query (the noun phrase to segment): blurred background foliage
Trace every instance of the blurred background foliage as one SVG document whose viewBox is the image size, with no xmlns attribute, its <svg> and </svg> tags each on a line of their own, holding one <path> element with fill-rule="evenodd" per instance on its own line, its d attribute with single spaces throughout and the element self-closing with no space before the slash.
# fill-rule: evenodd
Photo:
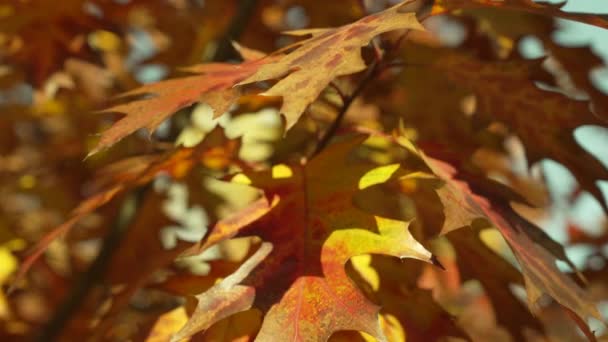
<svg viewBox="0 0 608 342">
<path fill-rule="evenodd" d="M 252 95 L 215 120 L 210 106 L 201 103 L 181 111 L 151 136 L 143 130 L 125 139 L 110 150 L 84 159 L 97 140 L 99 132 L 107 128 L 117 116 L 93 113 L 116 102 L 115 95 L 147 83 L 182 74 L 180 67 L 215 60 L 237 62 L 240 56 L 226 43 L 232 40 L 267 53 L 293 42 L 294 38 L 279 34 L 286 30 L 338 26 L 383 9 L 399 1 L 243 0 L 65 0 L 61 1 L 5 0 L 0 1 L 0 246 L 0 339 L 9 341 L 26 339 L 49 320 L 77 277 L 94 260 L 103 243 L 103 237 L 119 214 L 122 201 L 115 200 L 81 219 L 76 230 L 52 243 L 44 257 L 8 297 L 6 290 L 28 248 L 66 220 L 71 210 L 118 174 L 132 172 L 148 158 L 156 158 L 177 146 L 194 147 L 221 127 L 228 139 L 240 138 L 239 160 L 256 169 L 302 158 L 314 148 L 320 127 L 327 128 L 338 109 L 339 98 L 330 88 L 284 138 L 277 100 Z M 423 111 L 444 111 L 442 104 L 434 103 L 432 90 L 446 86 L 443 78 L 432 79 L 413 69 L 405 68 L 369 87 L 350 109 L 345 124 L 356 122 L 372 128 L 396 128 L 401 116 L 406 134 L 415 141 L 431 141 L 458 134 L 483 136 L 469 141 L 473 149 L 490 146 L 479 158 L 493 165 L 496 178 L 512 184 L 515 179 L 530 179 L 547 187 L 551 197 L 542 212 L 530 215 L 556 240 L 566 245 L 566 252 L 590 280 L 604 315 L 608 316 L 607 268 L 608 248 L 608 222 L 597 199 L 579 189 L 574 178 L 566 168 L 551 159 L 529 166 L 518 137 L 498 133 L 499 139 L 484 137 L 461 113 L 450 118 L 428 115 Z M 200 292 L 233 271 L 259 242 L 255 239 L 234 239 L 194 256 L 177 258 L 172 265 L 155 270 L 145 287 L 142 282 L 115 319 L 110 334 L 117 340 L 161 341 L 186 322 L 186 311 L 192 309 L 192 298 L 184 303 L 175 298 Z M 254 201 L 260 192 L 244 185 L 221 182 L 215 178 L 239 169 L 218 163 L 180 181 L 160 177 L 154 181 L 154 193 L 143 205 L 127 239 L 146 245 L 145 225 L 163 222 L 162 245 L 169 249 L 181 240 L 199 240 L 212 224 Z M 439 274 L 426 269 L 413 272 L 420 275 L 419 283 L 434 289 L 434 297 L 478 340 L 504 340 L 507 335 L 492 318 L 484 318 L 491 307 L 478 282 L 461 280 L 456 273 Z M 595 53 L 608 62 L 608 31 L 559 19 L 551 38 L 562 46 L 591 46 Z M 480 27 L 489 26 L 502 38 L 506 49 L 518 49 L 525 58 L 537 58 L 546 54 L 542 41 L 533 35 L 514 37 L 492 20 L 494 14 L 470 12 Z M 254 309 L 222 322 L 205 333 L 206 341 L 225 334 L 224 339 L 253 335 L 262 317 Z M 461 21 L 446 15 L 426 19 L 423 24 L 449 46 L 459 46 L 469 33 Z M 600 127 L 581 127 L 575 132 L 579 143 L 608 166 L 608 130 Z M 579 338 L 572 325 L 549 306 L 540 319 L 549 323 L 549 334 L 564 342 Z M 390 269 L 395 265 L 365 256 L 351 260 L 350 267 L 374 289 L 378 274 L 369 264 Z M 563 10 L 608 14 L 608 6 L 596 0 L 570 0 Z M 495 230 L 486 229 L 480 237 L 491 248 L 516 264 L 505 242 Z M 381 140 L 368 142 L 370 158 L 382 164 L 398 157 Z M 591 76 L 595 86 L 608 95 L 608 68 L 594 69 Z M 454 264 L 454 252 L 446 238 L 432 243 L 438 255 Z M 382 315 L 384 325 L 398 324 L 398 312 Z M 464 90 L 453 88 L 453 104 L 467 98 Z M 119 263 L 118 274 L 140 266 L 133 259 L 134 264 Z M 408 334 L 402 327 L 390 333 L 396 341 Z M 106 303 L 100 307 L 93 322 L 102 322 Z M 346 90 L 353 86 L 348 78 L 337 83 Z M 462 104 L 464 114 L 475 102 L 470 98 Z M 513 294 L 524 296 L 522 287 L 513 287 Z M 593 328 L 602 334 L 603 326 L 593 321 Z M 571 88 L 570 96 L 586 96 Z M 120 286 L 109 289 L 113 293 L 121 293 Z M 354 338 L 346 333 L 335 340 Z"/>
</svg>

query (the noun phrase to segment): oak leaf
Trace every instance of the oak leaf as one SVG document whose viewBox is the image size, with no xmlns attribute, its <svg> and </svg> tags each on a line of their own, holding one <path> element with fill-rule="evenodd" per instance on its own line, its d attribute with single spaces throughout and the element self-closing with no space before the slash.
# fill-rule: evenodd
<svg viewBox="0 0 608 342">
<path fill-rule="evenodd" d="M 516 49 L 523 36 L 533 36 L 541 41 L 547 55 L 546 65 L 552 65 L 551 69 L 558 73 L 566 73 L 576 89 L 586 92 L 593 106 L 592 111 L 606 122 L 608 118 L 608 96 L 597 87 L 592 80 L 592 71 L 606 66 L 605 61 L 593 52 L 591 46 L 565 46 L 555 41 L 554 34 L 560 28 L 552 16 L 544 16 L 531 12 L 507 11 L 492 7 L 483 7 L 462 10 L 457 12 L 459 17 L 471 17 L 476 19 L 477 27 L 468 27 L 467 30 L 476 34 L 483 33 L 498 41 L 509 49 Z M 603 28 L 608 25 L 608 21 L 601 19 Z M 471 26 L 470 22 L 467 26 Z"/>
<path fill-rule="evenodd" d="M 152 328 L 145 341 L 146 342 L 165 342 L 170 339 L 174 332 L 186 323 L 188 318 L 184 307 L 181 306 L 160 316 Z"/>
<path fill-rule="evenodd" d="M 189 249 L 211 230 L 235 230 L 256 220 L 270 209 L 261 201 L 256 201 L 244 207 L 235 214 L 221 219 L 213 224 L 219 217 L 216 208 L 224 201 L 213 194 L 213 190 L 202 185 L 208 178 L 204 172 L 189 172 L 186 177 L 176 180 L 188 191 L 182 196 L 183 203 L 172 196 L 170 187 L 159 186 L 162 182 L 156 183 L 154 189 L 148 192 L 140 205 L 141 210 L 136 214 L 122 239 L 122 243 L 113 253 L 106 271 L 102 275 L 102 284 L 111 291 L 91 292 L 77 314 L 79 320 L 70 322 L 62 334 L 73 338 L 86 336 L 94 339 L 105 336 L 124 321 L 123 313 L 137 291 L 145 291 L 154 286 L 154 274 L 160 269 L 168 268 Z M 167 229 L 188 230 L 186 234 L 178 234 L 172 243 L 168 243 L 164 233 Z M 187 212 L 176 217 L 172 213 L 176 212 L 175 204 L 187 206 Z M 202 216 L 209 217 L 203 221 L 189 216 Z M 94 323 L 92 330 L 88 325 Z M 232 183 L 234 187 L 241 187 Z"/>
<path fill-rule="evenodd" d="M 365 69 L 366 65 L 361 55 L 361 47 L 368 44 L 373 38 L 385 32 L 402 29 L 420 30 L 424 29 L 417 19 L 415 13 L 402 13 L 405 2 L 384 11 L 363 18 L 351 24 L 331 29 L 319 29 L 292 31 L 286 33 L 297 36 L 312 35 L 311 37 L 281 50 L 294 50 L 278 60 L 260 67 L 255 73 L 239 83 L 244 84 L 275 79 L 280 79 L 277 83 L 264 93 L 264 95 L 284 97 L 281 112 L 286 117 L 286 129 L 291 128 L 306 109 L 321 93 L 330 82 L 337 77 L 356 73 Z"/>
<path fill-rule="evenodd" d="M 525 340 L 524 334 L 524 328 L 531 328 L 540 332 L 544 330 L 542 325 L 513 293 L 510 287 L 516 285 L 524 285 L 524 281 L 520 272 L 512 265 L 484 244 L 480 237 L 481 230 L 476 224 L 466 229 L 461 229 L 450 232 L 446 235 L 454 247 L 457 257 L 458 269 L 464 281 L 474 279 L 479 281 L 493 305 L 497 322 L 509 331 L 515 340 Z M 479 261 L 483 259 L 484 267 L 479 267 Z M 450 217 L 446 212 L 446 218 Z"/>
<path fill-rule="evenodd" d="M 380 254 L 431 261 L 431 254 L 414 239 L 407 229 L 409 223 L 376 216 L 353 206 L 353 196 L 361 189 L 387 180 L 400 169 L 399 164 L 376 168 L 371 163 L 350 161 L 349 155 L 365 138 L 361 136 L 354 136 L 334 144 L 304 165 L 276 166 L 269 172 L 251 172 L 246 175 L 253 186 L 263 189 L 272 206 L 270 212 L 252 224 L 235 230 L 213 230 L 208 239 L 212 241 L 229 237 L 255 235 L 273 244 L 274 250 L 241 285 L 250 290 L 241 292 L 254 307 L 266 313 L 257 339 L 299 340 L 324 341 L 334 332 L 341 330 L 360 330 L 384 341 L 378 318 L 379 308 L 363 296 L 347 276 L 345 266 L 351 257 L 364 254 Z M 215 321 L 207 321 L 196 328 L 202 330 L 207 328 Z M 329 166 L 336 172 L 326 172 Z M 243 303 L 246 299 L 240 298 L 237 303 Z M 245 309 L 239 306 L 234 312 Z"/>
<path fill-rule="evenodd" d="M 427 164 L 437 176 L 445 182 L 444 187 L 438 193 L 442 202 L 446 205 L 451 202 L 457 202 L 463 210 L 457 214 L 455 206 L 453 213 L 459 217 L 455 222 L 466 223 L 465 218 L 469 217 L 470 222 L 465 226 L 472 226 L 477 219 L 485 219 L 498 229 L 510 247 L 521 267 L 527 292 L 528 305 L 533 312 L 538 310 L 538 302 L 542 295 L 546 294 L 584 320 L 589 317 L 594 317 L 601 320 L 601 316 L 588 294 L 572 279 L 558 269 L 556 262 L 560 260 L 572 265 L 566 257 L 562 249 L 539 228 L 517 214 L 511 206 L 510 201 L 517 196 L 510 198 L 502 198 L 495 196 L 496 192 L 491 187 L 501 187 L 498 183 L 484 182 L 472 177 L 467 177 L 463 172 L 444 162 L 428 157 L 422 152 L 415 149 L 411 143 L 401 140 L 407 148 L 416 152 Z M 450 221 L 451 217 L 446 217 L 446 221 Z M 455 177 L 466 177 L 464 180 Z"/>
<path fill-rule="evenodd" d="M 254 297 L 253 292 L 256 292 L 253 288 L 239 284 L 269 255 L 273 248 L 272 244 L 264 242 L 254 254 L 249 258 L 233 273 L 203 293 L 196 296 L 198 303 L 196 308 L 192 316 L 180 330 L 171 337 L 171 341 L 179 341 L 199 331 L 201 326 L 207 327 L 216 322 L 231 315 L 236 312 L 244 311 L 252 307 Z"/>
<path fill-rule="evenodd" d="M 442 308 L 433 297 L 432 290 L 418 288 L 418 283 L 423 272 L 423 264 L 413 261 L 401 260 L 376 255 L 372 256 L 360 256 L 351 260 L 353 271 L 351 277 L 367 285 L 369 296 L 377 302 L 382 308 L 381 313 L 395 317 L 404 330 L 407 339 L 413 341 L 439 341 L 446 336 L 458 337 L 468 339 L 467 335 L 459 326 L 456 319 Z"/>
<path fill-rule="evenodd" d="M 545 45 L 549 52 L 550 56 L 556 60 L 565 70 L 576 87 L 587 93 L 590 98 L 593 112 L 603 119 L 604 127 L 608 121 L 608 95 L 597 87 L 594 83 L 592 77 L 592 72 L 598 69 L 608 67 L 605 61 L 594 53 L 590 47 L 564 47 L 545 39 Z"/>
<path fill-rule="evenodd" d="M 493 8 L 504 9 L 503 12 L 512 11 L 519 11 L 525 13 L 530 13 L 537 14 L 554 18 L 554 17 L 582 22 L 588 24 L 608 29 L 608 21 L 600 17 L 590 14 L 579 14 L 562 11 L 560 8 L 564 6 L 567 1 L 557 4 L 541 3 L 530 0 L 440 0 L 433 3 L 432 14 L 442 14 L 448 12 L 457 11 L 465 9 L 478 8 Z"/>
<path fill-rule="evenodd" d="M 222 115 L 233 103 L 238 98 L 239 90 L 233 86 L 255 72 L 258 68 L 273 59 L 269 57 L 255 60 L 246 61 L 241 64 L 215 63 L 203 64 L 184 69 L 197 74 L 193 76 L 167 80 L 146 85 L 123 94 L 122 97 L 133 96 L 153 95 L 152 96 L 117 105 L 104 110 L 101 112 L 118 112 L 126 115 L 101 134 L 99 142 L 89 154 L 89 156 L 109 147 L 128 135 L 141 128 L 146 128 L 151 135 L 160 124 L 178 110 L 189 106 L 197 102 L 206 102 L 215 110 L 215 116 Z"/>
<path fill-rule="evenodd" d="M 532 328 L 542 333 L 543 329 L 541 324 L 511 291 L 510 285 L 524 284 L 523 278 L 517 269 L 487 247 L 479 238 L 479 228 L 489 227 L 483 218 L 485 214 L 482 207 L 471 199 L 468 193 L 441 184 L 431 172 L 443 177 L 447 177 L 440 168 L 432 168 L 402 176 L 394 183 L 387 183 L 365 189 L 364 195 L 357 199 L 366 207 L 379 206 L 383 208 L 389 208 L 397 203 L 401 203 L 404 218 L 410 218 L 413 214 L 424 233 L 433 237 L 437 235 L 446 235 L 452 244 L 457 254 L 456 262 L 463 281 L 473 279 L 479 281 L 493 306 L 498 323 L 508 329 L 513 337 L 518 340 L 523 339 L 524 328 Z M 391 275 L 397 276 L 401 284 L 408 284 L 408 279 L 414 272 L 411 267 L 406 273 L 399 275 L 395 266 L 391 272 L 381 273 L 387 264 L 373 264 L 382 287 L 385 277 L 391 286 L 382 291 L 375 291 L 375 296 L 381 299 L 390 297 L 393 286 L 397 286 L 398 282 L 390 282 Z M 433 165 L 429 159 L 408 140 L 400 139 L 401 143 L 427 163 Z M 416 321 L 409 317 L 408 333 L 422 333 L 420 326 L 412 325 Z M 383 300 L 383 310 L 390 310 L 399 299 L 394 298 L 389 300 Z M 411 300 L 414 293 L 419 300 L 425 299 L 423 290 L 415 289 L 406 299 Z M 391 311 L 401 318 L 407 311 L 405 302 L 400 309 Z M 554 251 L 556 255 L 560 255 L 560 260 L 566 259 L 562 249 Z M 387 192 L 391 189 L 399 188 L 401 195 Z M 544 243 L 542 247 L 556 249 L 554 245 Z M 426 341 L 433 336 L 431 330 L 427 330 Z M 487 267 L 478 267 L 481 259 Z M 414 201 L 413 209 L 406 203 Z M 431 308 L 432 304 L 428 303 L 423 307 Z M 450 326 L 445 323 L 444 328 Z"/>
<path fill-rule="evenodd" d="M 149 84 L 123 94 L 122 97 L 152 95 L 152 97 L 140 99 L 103 110 L 102 112 L 119 112 L 127 115 L 101 134 L 99 143 L 88 155 L 93 154 L 112 145 L 126 136 L 141 128 L 147 128 L 150 134 L 166 119 L 177 111 L 197 102 L 205 102 L 214 108 L 216 117 L 226 111 L 239 95 L 238 86 L 251 83 L 273 79 L 282 79 L 263 94 L 270 96 L 283 96 L 282 114 L 286 117 L 287 129 L 291 128 L 309 104 L 313 102 L 323 90 L 334 78 L 359 72 L 365 69 L 366 65 L 362 58 L 360 49 L 375 37 L 385 32 L 400 29 L 423 29 L 413 13 L 401 13 L 402 3 L 382 12 L 368 16 L 352 24 L 333 29 L 321 29 L 297 31 L 290 31 L 291 35 L 303 35 L 312 34 L 312 37 L 287 48 L 296 50 L 284 56 L 281 51 L 265 58 L 261 58 L 246 61 L 241 64 L 225 64 L 221 63 L 203 64 L 183 69 L 198 75 Z M 252 55 L 259 58 L 259 54 Z"/>
<path fill-rule="evenodd" d="M 540 60 L 525 60 L 515 57 L 502 61 L 486 61 L 473 56 L 448 53 L 439 58 L 435 65 L 442 70 L 452 81 L 469 89 L 475 93 L 477 102 L 477 115 L 479 119 L 488 123 L 495 121 L 503 123 L 517 135 L 524 144 L 529 162 L 533 163 L 545 158 L 550 158 L 566 166 L 585 190 L 589 191 L 606 207 L 601 190 L 596 181 L 608 179 L 608 171 L 601 162 L 582 148 L 575 139 L 574 133 L 577 128 L 587 125 L 601 125 L 605 123 L 591 112 L 587 102 L 573 99 L 559 93 L 541 90 L 533 83 L 540 72 Z"/>
</svg>

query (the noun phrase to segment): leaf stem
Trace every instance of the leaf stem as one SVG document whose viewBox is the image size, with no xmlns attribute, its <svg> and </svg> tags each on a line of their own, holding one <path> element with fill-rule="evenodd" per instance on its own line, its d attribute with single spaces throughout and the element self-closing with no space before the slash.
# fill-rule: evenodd
<svg viewBox="0 0 608 342">
<path fill-rule="evenodd" d="M 343 103 L 345 102 L 348 97 L 340 88 L 335 82 L 332 82 L 328 85 L 333 88 L 341 99 Z"/>
<path fill-rule="evenodd" d="M 367 70 L 367 71 L 352 94 L 344 99 L 343 105 L 340 111 L 315 148 L 309 159 L 311 159 L 320 153 L 329 143 L 339 128 L 350 106 L 370 82 L 374 78 L 376 77 L 380 69 L 379 68 L 381 61 L 377 60 L 374 60 Z"/>
<path fill-rule="evenodd" d="M 403 61 L 395 61 L 390 63 L 386 64 L 386 68 L 388 69 L 393 68 L 401 68 L 412 67 L 429 68 L 433 68 L 432 64 L 416 63 L 411 63 Z"/>
</svg>

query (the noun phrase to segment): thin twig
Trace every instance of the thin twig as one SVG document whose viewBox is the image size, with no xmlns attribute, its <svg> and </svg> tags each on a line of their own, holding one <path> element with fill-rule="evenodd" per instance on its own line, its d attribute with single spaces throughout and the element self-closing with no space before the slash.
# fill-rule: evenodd
<svg viewBox="0 0 608 342">
<path fill-rule="evenodd" d="M 386 69 L 393 68 L 418 67 L 425 68 L 433 68 L 432 64 L 417 63 L 413 63 L 402 61 L 393 61 L 395 62 L 387 63 L 385 66 Z"/>
<path fill-rule="evenodd" d="M 385 64 L 383 54 L 377 43 L 373 39 L 371 43 L 374 53 L 375 60 L 368 69 L 368 71 L 357 87 L 349 97 L 343 98 L 343 105 L 340 111 L 326 132 L 320 140 L 310 157 L 312 158 L 321 152 L 329 143 L 339 128 L 347 111 L 358 95 L 364 90 L 367 85 L 380 71 L 397 65 L 392 64 Z M 408 30 L 399 40 L 399 45 L 402 40 L 409 32 Z M 337 88 L 332 82 L 331 86 Z"/>
<path fill-rule="evenodd" d="M 315 148 L 314 152 L 311 154 L 310 158 L 312 158 L 320 153 L 329 143 L 339 128 L 346 113 L 354 101 L 377 74 L 379 70 L 380 61 L 376 60 L 368 68 L 367 72 L 351 95 L 345 99 L 342 107 L 340 111 Z"/>
<path fill-rule="evenodd" d="M 241 0 L 236 12 L 224 34 L 217 40 L 217 45 L 213 53 L 204 58 L 202 62 L 215 62 L 226 61 L 232 59 L 237 59 L 240 57 L 232 46 L 232 40 L 238 40 L 246 28 L 252 17 L 258 1 L 256 0 Z M 175 141 L 179 132 L 181 132 L 185 126 L 178 123 L 183 122 L 185 123 L 190 121 L 191 111 L 181 111 L 171 117 L 171 127 L 176 127 L 169 136 L 163 139 L 170 141 Z"/>
<path fill-rule="evenodd" d="M 378 43 L 376 39 L 380 39 L 379 38 L 375 38 L 371 40 L 371 45 L 373 49 L 375 61 L 378 62 L 380 62 L 383 58 L 383 52 Z"/>
<path fill-rule="evenodd" d="M 127 197 L 121 206 L 121 209 L 116 220 L 105 238 L 100 251 L 96 258 L 86 271 L 79 278 L 70 291 L 66 300 L 62 303 L 48 323 L 43 327 L 38 336 L 37 341 L 43 342 L 55 340 L 59 336 L 70 319 L 78 310 L 86 299 L 88 293 L 99 283 L 100 283 L 107 272 L 111 257 L 120 244 L 123 236 L 136 214 L 140 204 L 150 186 L 145 186 L 137 189 Z"/>
<path fill-rule="evenodd" d="M 335 82 L 331 82 L 329 85 L 330 87 L 334 89 L 339 96 L 343 102 L 348 98 L 346 95 Z"/>
<path fill-rule="evenodd" d="M 608 20 L 608 13 L 602 13 L 598 14 L 589 12 L 564 12 L 567 13 L 567 14 L 577 16 L 575 15 L 584 16 L 594 16 L 600 18 L 604 20 Z"/>
<path fill-rule="evenodd" d="M 249 22 L 253 12 L 257 4 L 257 0 L 241 0 L 237 11 L 224 35 L 220 40 L 218 46 L 211 59 L 214 61 L 223 61 L 234 57 L 234 50 L 232 46 L 231 41 L 236 39 L 241 36 Z"/>
</svg>

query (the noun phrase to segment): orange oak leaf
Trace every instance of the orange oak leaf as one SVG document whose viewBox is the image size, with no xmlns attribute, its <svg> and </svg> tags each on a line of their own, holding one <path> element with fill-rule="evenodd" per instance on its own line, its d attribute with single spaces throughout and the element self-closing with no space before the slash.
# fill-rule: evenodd
<svg viewBox="0 0 608 342">
<path fill-rule="evenodd" d="M 251 287 L 239 285 L 270 253 L 273 248 L 272 243 L 264 242 L 255 253 L 240 266 L 235 272 L 218 283 L 203 293 L 196 296 L 198 303 L 196 308 L 191 317 L 183 327 L 171 337 L 171 341 L 177 342 L 200 331 L 200 327 L 207 327 L 216 322 L 233 314 L 233 313 L 247 310 L 252 307 L 255 290 Z"/>
<path fill-rule="evenodd" d="M 406 138 L 397 136 L 396 141 L 423 160 L 435 175 L 446 183 L 437 192 L 444 207 L 451 207 L 451 211 L 446 211 L 446 222 L 451 230 L 467 227 L 474 230 L 476 220 L 484 219 L 498 229 L 510 247 L 521 267 L 527 293 L 528 304 L 532 312 L 537 312 L 539 299 L 546 294 L 582 319 L 574 320 L 578 324 L 588 318 L 593 317 L 602 320 L 601 316 L 590 296 L 571 278 L 558 269 L 556 262 L 560 260 L 567 263 L 583 281 L 584 279 L 567 257 L 563 248 L 549 237 L 542 229 L 523 218 L 512 208 L 511 203 L 521 199 L 501 184 L 470 175 L 443 161 L 429 157 Z M 452 219 L 449 215 L 455 215 L 457 219 Z M 588 327 L 580 327 L 586 332 Z"/>
<path fill-rule="evenodd" d="M 174 332 L 186 323 L 188 318 L 185 308 L 181 306 L 160 316 L 155 323 L 150 332 L 146 338 L 145 342 L 165 342 L 170 339 Z"/>
<path fill-rule="evenodd" d="M 286 129 L 291 128 L 306 109 L 321 93 L 330 82 L 337 77 L 356 73 L 365 69 L 366 65 L 361 55 L 361 47 L 368 44 L 375 37 L 385 32 L 402 29 L 423 30 L 421 24 L 417 21 L 415 13 L 403 13 L 403 6 L 409 2 L 404 2 L 384 11 L 363 18 L 351 24 L 331 29 L 320 29 L 293 31 L 287 33 L 298 36 L 312 35 L 312 37 L 292 45 L 282 51 L 296 49 L 272 63 L 267 63 L 259 68 L 255 73 L 239 83 L 244 84 L 274 79 L 280 79 L 277 83 L 264 93 L 264 95 L 284 97 L 281 112 L 286 117 Z"/>
<path fill-rule="evenodd" d="M 112 304 L 101 314 L 95 304 L 83 309 L 78 315 L 87 323 L 87 319 L 100 322 L 93 330 L 87 329 L 85 325 L 76 322 L 67 329 L 65 336 L 80 336 L 84 333 L 98 338 L 103 336 L 120 322 L 120 314 L 129 304 L 134 294 L 143 287 L 148 285 L 154 273 L 160 269 L 170 266 L 178 257 L 186 255 L 188 250 L 194 247 L 196 242 L 186 236 L 178 236 L 178 240 L 173 248 L 168 248 L 163 241 L 162 232 L 171 222 L 164 213 L 166 209 L 162 205 L 166 197 L 155 192 L 147 196 L 141 207 L 141 214 L 136 218 L 123 239 L 124 243 L 115 253 L 112 258 L 103 282 L 112 288 L 121 289 L 105 294 L 99 302 L 108 301 Z M 209 231 L 236 230 L 257 220 L 271 209 L 264 200 L 257 200 L 236 213 L 215 223 L 213 227 L 209 227 Z M 201 184 L 204 176 L 196 172 L 192 172 L 185 180 L 188 189 L 194 189 L 188 193 L 188 202 L 202 207 L 211 214 L 205 202 L 212 201 L 209 192 L 193 190 Z M 197 230 L 206 229 L 206 227 L 197 225 L 190 227 Z M 125 269 L 131 270 L 125 273 Z M 221 319 L 220 315 L 215 318 Z"/>
<path fill-rule="evenodd" d="M 438 193 L 443 203 L 460 199 L 459 205 L 464 209 L 460 216 L 469 216 L 470 220 L 469 227 L 477 219 L 484 218 L 499 230 L 509 245 L 521 267 L 527 292 L 528 303 L 533 313 L 538 307 L 538 302 L 542 295 L 546 294 L 584 320 L 590 316 L 602 320 L 593 301 L 585 291 L 572 279 L 557 268 L 556 261 L 561 260 L 570 263 L 565 257 L 565 253 L 556 248 L 555 243 L 542 230 L 518 215 L 512 208 L 508 198 L 500 198 L 493 196 L 493 190 L 488 189 L 488 183 L 485 184 L 471 177 L 467 177 L 466 181 L 454 178 L 458 175 L 467 176 L 458 173 L 456 169 L 447 163 L 425 156 L 421 154 L 436 175 L 446 182 L 443 191 Z M 446 197 L 449 193 L 453 194 L 459 193 L 461 195 Z"/>
<path fill-rule="evenodd" d="M 204 341 L 231 341 L 248 342 L 253 341 L 261 323 L 262 317 L 261 312 L 254 309 L 250 309 L 233 315 L 219 322 L 204 332 L 201 338 Z"/>
<path fill-rule="evenodd" d="M 486 7 L 503 9 L 505 10 L 526 12 L 551 17 L 573 20 L 608 29 L 608 21 L 598 16 L 590 14 L 581 14 L 569 13 L 561 10 L 567 1 L 558 4 L 540 3 L 530 0 L 440 0 L 435 1 L 431 13 L 435 15 L 442 14 L 448 12 L 471 8 L 482 8 Z"/>
<path fill-rule="evenodd" d="M 402 195 L 415 202 L 416 221 L 420 222 L 426 233 L 435 236 L 435 234 L 446 235 L 452 244 L 457 255 L 458 270 L 463 277 L 463 281 L 473 279 L 479 281 L 493 306 L 498 323 L 507 329 L 516 340 L 524 339 L 524 328 L 531 328 L 540 332 L 544 331 L 542 325 L 511 291 L 510 285 L 524 284 L 523 278 L 519 271 L 489 248 L 480 240 L 479 233 L 480 228 L 487 228 L 488 225 L 483 218 L 485 214 L 482 207 L 470 198 L 470 194 L 436 182 L 436 177 L 426 171 L 419 171 L 399 178 L 396 184 L 384 184 L 401 189 Z M 372 202 L 385 208 L 400 202 L 400 198 L 385 192 L 377 194 L 366 192 L 362 200 Z M 408 140 L 397 138 L 401 143 L 428 164 L 434 165 L 432 161 Z M 542 246 L 548 249 L 561 260 L 567 261 L 563 249 L 543 241 Z M 443 207 L 442 213 L 440 206 L 435 210 L 434 200 L 424 196 L 428 187 L 437 194 Z M 435 167 L 431 171 L 442 177 L 449 177 L 441 168 Z M 378 298 L 385 298 L 388 293 L 377 293 Z M 404 275 L 398 276 L 402 283 L 407 281 Z M 481 259 L 486 267 L 478 267 Z M 383 310 L 394 307 L 389 303 Z M 384 277 L 380 273 L 380 286 Z M 403 314 L 404 308 L 396 312 Z M 537 240 L 546 239 L 540 236 Z M 418 331 L 415 326 L 413 331 Z"/>
<path fill-rule="evenodd" d="M 273 60 L 276 57 L 268 57 L 255 60 L 246 61 L 241 64 L 215 63 L 203 64 L 183 69 L 197 75 L 152 83 L 122 94 L 122 97 L 152 95 L 147 97 L 111 107 L 101 112 L 118 112 L 126 115 L 101 134 L 99 142 L 89 154 L 89 156 L 109 147 L 128 135 L 141 128 L 146 128 L 150 134 L 165 120 L 179 110 L 198 102 L 208 103 L 215 110 L 215 116 L 222 115 L 233 103 L 239 97 L 239 89 L 233 86 L 251 75 L 261 66 Z"/>
<path fill-rule="evenodd" d="M 430 261 L 432 255 L 414 239 L 408 230 L 408 223 L 376 216 L 353 205 L 353 196 L 361 189 L 386 181 L 401 169 L 399 164 L 379 167 L 369 163 L 348 159 L 351 152 L 364 141 L 365 136 L 355 136 L 331 145 L 311 161 L 302 165 L 278 165 L 270 172 L 247 172 L 247 179 L 253 186 L 261 188 L 273 203 L 273 209 L 259 220 L 246 227 L 234 230 L 213 230 L 208 240 L 218 241 L 218 237 L 225 238 L 255 235 L 273 244 L 275 250 L 240 284 L 249 290 L 244 292 L 254 307 L 266 313 L 257 339 L 325 341 L 335 332 L 341 330 L 356 330 L 363 331 L 379 339 L 384 340 L 378 317 L 379 307 L 371 303 L 354 285 L 346 274 L 345 265 L 351 257 L 364 254 L 379 254 Z M 206 320 L 206 324 L 198 325 L 197 330 L 207 329 L 214 322 Z M 326 172 L 329 167 L 336 172 Z M 244 303 L 242 297 L 237 303 Z"/>
</svg>

